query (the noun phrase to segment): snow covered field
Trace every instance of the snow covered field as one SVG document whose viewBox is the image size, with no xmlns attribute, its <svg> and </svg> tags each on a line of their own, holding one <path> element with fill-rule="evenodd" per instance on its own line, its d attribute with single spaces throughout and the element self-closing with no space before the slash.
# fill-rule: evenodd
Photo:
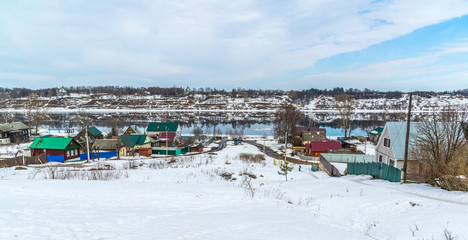
<svg viewBox="0 0 468 240">
<path fill-rule="evenodd" d="M 138 168 L 131 168 L 127 161 L 107 161 L 123 174 L 120 179 L 105 181 L 79 180 L 61 180 L 43 179 L 48 168 L 22 170 L 0 169 L 0 239 L 443 239 L 444 230 L 461 239 L 468 239 L 468 193 L 449 192 L 420 184 L 402 184 L 370 179 L 366 176 L 347 176 L 340 178 L 331 178 L 322 172 L 311 172 L 304 165 L 300 173 L 295 165 L 287 183 L 283 176 L 277 174 L 278 167 L 273 164 L 273 159 L 267 157 L 263 163 L 247 163 L 239 159 L 239 153 L 260 154 L 255 147 L 246 144 L 235 146 L 230 141 L 228 147 L 216 154 L 205 154 L 187 157 L 182 157 L 170 164 L 160 159 L 137 161 Z M 255 175 L 256 179 L 238 175 L 245 172 Z M 250 181 L 251 187 L 245 187 Z M 227 180 L 219 175 L 227 176 Z"/>
</svg>

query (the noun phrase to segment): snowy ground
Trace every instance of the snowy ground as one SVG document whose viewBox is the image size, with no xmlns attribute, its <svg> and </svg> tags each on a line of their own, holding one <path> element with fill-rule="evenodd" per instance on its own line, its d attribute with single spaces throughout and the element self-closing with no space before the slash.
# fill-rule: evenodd
<svg viewBox="0 0 468 240">
<path fill-rule="evenodd" d="M 444 229 L 462 239 L 468 238 L 467 218 L 468 214 L 468 193 L 449 192 L 420 184 L 401 184 L 369 179 L 365 176 L 347 176 L 340 178 L 331 178 L 322 172 L 311 172 L 305 166 L 300 173 L 295 165 L 287 183 L 283 176 L 277 174 L 278 167 L 273 165 L 273 159 L 268 158 L 262 163 L 245 163 L 238 158 L 240 153 L 259 153 L 255 147 L 247 144 L 234 146 L 229 142 L 228 147 L 216 154 L 205 154 L 181 158 L 170 166 L 160 159 L 137 161 L 138 168 L 128 168 L 128 161 L 107 161 L 124 173 L 121 179 L 105 181 L 77 180 L 59 180 L 43 179 L 48 168 L 22 170 L 0 169 L 0 239 L 433 239 L 446 239 L 442 236 Z M 251 180 L 253 192 L 244 186 L 242 172 L 254 174 L 257 178 Z M 226 180 L 219 175 L 223 173 L 232 173 L 236 180 Z"/>
</svg>

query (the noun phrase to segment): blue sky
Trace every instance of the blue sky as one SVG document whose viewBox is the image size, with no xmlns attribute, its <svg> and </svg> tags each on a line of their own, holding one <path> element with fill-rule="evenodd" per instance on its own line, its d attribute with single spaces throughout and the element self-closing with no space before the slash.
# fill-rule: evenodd
<svg viewBox="0 0 468 240">
<path fill-rule="evenodd" d="M 408 1 L 335 1 L 331 0 L 259 1 L 250 0 L 228 1 L 203 0 L 181 1 L 141 1 L 119 0 L 115 1 L 67 0 L 60 1 L 46 0 L 29 1 L 19 0 L 2 0 L 0 4 L 0 82 L 2 87 L 19 87 L 38 88 L 66 86 L 93 86 L 110 85 L 133 86 L 174 86 L 209 87 L 221 89 L 244 88 L 285 89 L 331 88 L 336 87 L 387 90 L 451 90 L 468 88 L 468 1 L 457 0 L 435 1 L 420 0 Z"/>
</svg>

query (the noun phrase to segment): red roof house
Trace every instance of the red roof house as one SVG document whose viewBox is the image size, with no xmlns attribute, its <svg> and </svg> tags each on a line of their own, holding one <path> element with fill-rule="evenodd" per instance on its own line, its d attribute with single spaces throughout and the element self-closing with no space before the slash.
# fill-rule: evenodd
<svg viewBox="0 0 468 240">
<path fill-rule="evenodd" d="M 322 153 L 327 153 L 327 151 L 332 150 L 337 150 L 342 149 L 341 142 L 337 141 L 329 140 L 323 140 L 321 141 L 312 141 L 308 144 L 306 146 L 306 152 L 310 155 L 316 157 L 320 157 L 321 152 Z"/>
<path fill-rule="evenodd" d="M 176 135 L 176 132 L 168 132 L 167 134 L 167 138 L 166 136 L 166 132 L 162 132 L 158 134 L 160 135 L 159 136 L 158 139 L 162 141 L 166 141 L 166 137 L 168 141 L 171 142 L 175 139 Z"/>
</svg>

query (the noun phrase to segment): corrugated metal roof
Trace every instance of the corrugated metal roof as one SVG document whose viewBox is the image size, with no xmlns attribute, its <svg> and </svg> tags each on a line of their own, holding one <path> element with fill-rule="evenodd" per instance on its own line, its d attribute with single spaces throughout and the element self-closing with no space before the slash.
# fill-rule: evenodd
<svg viewBox="0 0 468 240">
<path fill-rule="evenodd" d="M 320 157 L 324 157 L 327 161 L 332 162 L 344 163 L 351 162 L 359 162 L 357 163 L 364 162 L 374 162 L 375 156 L 373 155 L 353 154 L 338 154 L 326 153 L 322 153 Z"/>
<path fill-rule="evenodd" d="M 79 148 L 81 146 L 77 141 L 77 146 L 69 147 L 67 148 L 71 141 L 75 141 L 73 140 L 73 138 L 67 138 L 51 137 L 41 138 L 37 137 L 33 142 L 29 147 L 29 148 L 34 149 L 51 149 L 62 150 L 75 148 Z"/>
<path fill-rule="evenodd" d="M 102 132 L 95 127 L 89 127 L 88 129 L 88 133 L 94 136 L 97 136 L 102 134 Z"/>
<path fill-rule="evenodd" d="M 150 141 L 146 141 L 147 139 L 147 135 L 121 135 L 119 138 L 123 141 L 125 145 L 129 147 L 133 147 L 136 145 L 142 145 L 148 143 L 150 143 Z"/>
<path fill-rule="evenodd" d="M 176 132 L 178 128 L 179 124 L 178 123 L 168 122 L 152 122 L 150 123 L 149 123 L 146 131 L 149 132 L 149 131 L 154 132 L 160 132 L 165 131 L 167 130 L 169 132 Z"/>
<path fill-rule="evenodd" d="M 341 144 L 342 143 L 338 141 L 328 140 L 325 140 L 321 141 L 311 141 L 309 145 L 308 143 L 306 146 L 306 149 L 313 151 L 319 151 L 323 152 L 329 150 L 335 150 L 342 149 Z"/>
<path fill-rule="evenodd" d="M 176 137 L 176 133 L 174 132 L 168 132 L 168 137 L 167 137 L 169 141 L 175 140 L 173 139 Z M 162 140 L 166 140 L 166 134 L 165 132 L 161 132 L 159 135 L 159 139 Z"/>
<path fill-rule="evenodd" d="M 386 125 L 387 126 L 390 138 L 390 146 L 394 152 L 394 157 L 398 159 L 404 159 L 404 149 L 406 137 L 406 122 L 387 122 Z M 418 127 L 424 123 L 418 122 L 410 122 L 410 135 L 409 139 L 410 145 L 410 149 L 412 146 L 414 141 L 413 140 L 414 136 L 418 134 Z M 383 139 L 380 140 L 383 141 Z"/>
</svg>

